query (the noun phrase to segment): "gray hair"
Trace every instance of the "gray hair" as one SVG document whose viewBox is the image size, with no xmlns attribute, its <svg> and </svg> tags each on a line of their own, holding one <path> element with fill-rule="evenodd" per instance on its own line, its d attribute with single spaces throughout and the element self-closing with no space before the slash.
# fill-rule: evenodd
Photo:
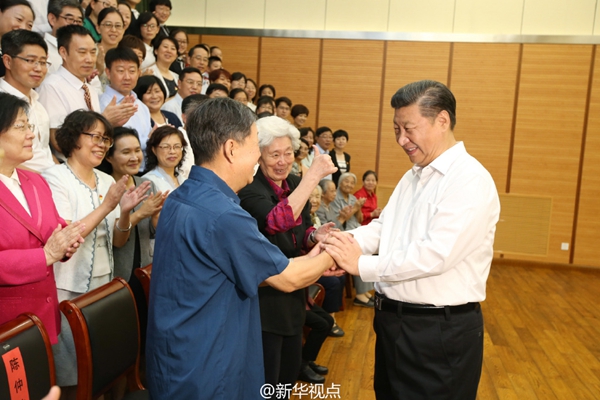
<svg viewBox="0 0 600 400">
<path fill-rule="evenodd" d="M 319 185 L 318 185 L 314 188 L 320 193 L 318 194 L 322 196 L 323 192 L 323 190 L 321 186 Z M 314 192 L 314 189 L 313 190 Z"/>
<path fill-rule="evenodd" d="M 75 0 L 51 0 L 48 2 L 47 13 L 52 14 L 56 17 L 59 17 L 65 7 L 69 7 L 72 8 L 79 9 L 81 13 L 83 18 L 84 14 L 81 9 L 79 1 Z"/>
<path fill-rule="evenodd" d="M 269 117 L 262 118 L 257 121 L 259 147 L 261 151 L 265 148 L 271 145 L 274 139 L 282 137 L 289 137 L 294 151 L 298 151 L 300 144 L 300 131 L 285 119 L 275 116 L 271 116 Z"/>
<path fill-rule="evenodd" d="M 250 134 L 252 125 L 257 118 L 248 107 L 229 98 L 214 98 L 203 102 L 186 115 L 187 119 L 186 128 L 194 155 L 196 165 L 201 165 L 214 159 L 224 143 L 231 139 L 241 144 Z"/>
<path fill-rule="evenodd" d="M 443 84 L 439 82 L 430 80 L 424 80 L 408 84 L 399 89 L 393 96 L 391 100 L 391 106 L 396 109 L 409 106 L 414 104 L 418 105 L 421 115 L 432 120 L 443 110 L 447 111 L 450 117 L 451 124 L 450 129 L 453 130 L 456 123 L 456 101 L 454 96 L 450 90 Z"/>
<path fill-rule="evenodd" d="M 354 180 L 356 185 L 357 181 L 358 183 L 356 175 L 350 172 L 346 172 L 342 174 L 341 175 L 338 180 L 338 186 L 337 184 L 338 190 L 343 180 L 349 177 L 352 177 Z"/>
<path fill-rule="evenodd" d="M 318 185 L 321 189 L 321 190 L 323 194 L 326 190 L 327 191 L 329 183 L 335 183 L 330 179 L 322 179 L 319 183 L 319 185 Z"/>
</svg>

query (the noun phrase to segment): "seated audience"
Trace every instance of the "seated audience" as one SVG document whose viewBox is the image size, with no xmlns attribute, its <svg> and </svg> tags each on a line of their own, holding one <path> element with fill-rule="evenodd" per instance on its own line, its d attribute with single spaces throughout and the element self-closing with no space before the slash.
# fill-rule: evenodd
<svg viewBox="0 0 600 400">
<path fill-rule="evenodd" d="M 178 56 L 169 69 L 179 75 L 180 75 L 182 70 L 186 67 L 187 60 L 188 44 L 188 35 L 183 29 L 177 28 L 171 31 L 169 36 L 176 40 L 178 45 L 177 52 Z"/>
<path fill-rule="evenodd" d="M 338 169 L 332 176 L 332 180 L 336 183 L 341 175 L 346 172 L 350 172 L 350 162 L 351 156 L 347 153 L 343 151 L 349 139 L 348 133 L 343 130 L 336 130 L 331 137 L 333 137 L 334 149 L 330 153 L 330 155 L 334 164 Z"/>
<path fill-rule="evenodd" d="M 62 64 L 62 58 L 58 51 L 57 41 L 56 37 L 58 29 L 64 26 L 74 24 L 79 25 L 83 25 L 83 14 L 81 9 L 77 0 L 50 0 L 48 4 L 48 9 L 47 14 L 48 22 L 52 29 L 51 32 L 44 33 L 44 38 L 48 46 L 48 61 L 52 64 L 48 66 L 47 74 L 55 73 Z"/>
<path fill-rule="evenodd" d="M 309 114 L 309 111 L 307 107 L 301 104 L 295 104 L 291 109 L 291 114 L 293 121 L 294 126 L 300 129 L 305 123 Z"/>
<path fill-rule="evenodd" d="M 117 184 L 112 177 L 96 169 L 101 163 L 107 151 L 113 144 L 111 124 L 101 115 L 92 111 L 77 110 L 69 114 L 56 134 L 57 143 L 67 158 L 66 162 L 47 169 L 43 174 L 51 189 L 53 198 L 60 216 L 67 224 L 80 220 L 84 228 L 81 236 L 86 239 L 73 257 L 63 263 L 56 263 L 54 267 L 59 301 L 71 299 L 111 281 L 114 275 L 113 246 L 120 247 L 126 243 L 131 231 L 130 211 L 144 199 L 150 184 L 146 182 L 135 189 L 127 189 L 126 184 L 129 176 L 124 176 Z M 75 347 L 67 319 L 61 316 L 61 334 L 57 345 L 53 347 L 56 370 L 57 384 L 64 388 L 66 392 L 73 391 L 77 381 L 77 369 Z"/>
<path fill-rule="evenodd" d="M 183 99 L 192 94 L 200 94 L 202 87 L 203 81 L 201 72 L 197 69 L 192 67 L 183 69 L 178 82 L 179 90 L 175 96 L 163 105 L 162 109 L 170 112 L 174 114 L 179 118 L 181 122 L 183 121 L 182 114 L 182 103 Z"/>
<path fill-rule="evenodd" d="M 35 14 L 31 5 L 27 0 L 2 0 L 0 3 L 0 40 L 3 35 L 12 30 L 21 29 L 32 30 L 35 18 Z M 0 77 L 4 76 L 5 70 L 4 64 L 0 62 Z M 2 54 L 2 49 L 0 49 L 0 57 Z"/>
<path fill-rule="evenodd" d="M 153 75 L 148 76 L 143 76 L 137 80 L 138 82 L 134 90 L 138 99 L 140 99 L 149 109 L 151 119 L 150 123 L 153 128 L 156 126 L 159 127 L 166 125 L 172 125 L 176 127 L 182 126 L 178 116 L 168 111 L 160 109 L 164 104 L 164 100 L 166 95 L 166 91 L 160 80 Z"/>
<path fill-rule="evenodd" d="M 275 102 L 273 98 L 269 96 L 263 96 L 258 99 L 256 106 L 256 114 L 258 115 L 264 112 L 267 112 L 274 116 L 275 105 Z"/>
<path fill-rule="evenodd" d="M 153 41 L 154 54 L 156 59 L 156 63 L 148 68 L 148 70 L 152 70 L 153 74 L 160 79 L 167 91 L 167 100 L 173 97 L 177 94 L 179 77 L 176 73 L 170 70 L 171 65 L 177 56 L 177 43 L 173 38 L 166 36 L 159 36 Z"/>
<path fill-rule="evenodd" d="M 274 86 L 273 86 L 269 84 L 265 84 L 261 85 L 258 91 L 258 96 L 259 98 L 263 96 L 269 96 L 274 99 L 276 94 L 276 90 L 275 90 Z"/>
<path fill-rule="evenodd" d="M 142 12 L 137 20 L 136 32 L 135 33 L 143 42 L 146 49 L 146 56 L 141 66 L 142 71 L 144 71 L 156 62 L 153 45 L 153 40 L 157 37 L 159 30 L 159 23 L 155 16 L 149 12 Z"/>
<path fill-rule="evenodd" d="M 378 207 L 378 203 L 377 199 L 376 190 L 378 179 L 376 172 L 368 169 L 363 175 L 362 179 L 363 183 L 363 187 L 353 194 L 358 199 L 366 199 L 361 209 L 363 217 L 362 225 L 368 225 L 373 219 L 378 218 L 381 213 L 382 209 Z"/>
<path fill-rule="evenodd" d="M 226 86 L 216 83 L 214 83 L 209 85 L 206 91 L 206 95 L 210 98 L 223 97 L 228 97 L 229 91 Z"/>
<path fill-rule="evenodd" d="M 239 88 L 244 89 L 246 85 L 246 77 L 243 73 L 239 72 L 234 72 L 231 76 L 231 89 Z"/>
<path fill-rule="evenodd" d="M 314 150 L 313 146 L 315 142 L 314 141 L 314 133 L 313 128 L 307 127 L 305 128 L 299 128 L 300 133 L 301 137 L 305 139 L 309 145 L 308 154 L 302 161 L 303 165 L 310 169 L 314 156 Z"/>
<path fill-rule="evenodd" d="M 207 71 L 209 73 L 215 70 L 223 68 L 222 67 L 222 62 L 220 58 L 213 56 L 208 58 Z"/>
<path fill-rule="evenodd" d="M 290 114 L 290 110 L 292 106 L 292 103 L 290 99 L 286 97 L 280 97 L 275 100 L 275 107 L 276 105 L 275 114 L 279 117 L 287 120 Z"/>
<path fill-rule="evenodd" d="M 40 34 L 27 30 L 20 29 L 11 31 L 2 36 L 1 45 L 5 53 L 1 59 L 6 68 L 5 78 L 0 78 L 0 92 L 5 92 L 24 100 L 29 105 L 28 110 L 29 121 L 32 125 L 34 133 L 33 144 L 33 157 L 25 161 L 20 167 L 39 173 L 54 165 L 54 161 L 52 155 L 49 142 L 50 138 L 50 121 L 47 111 L 38 100 L 39 96 L 34 89 L 38 87 L 44 79 L 48 67 L 46 43 Z"/>
<path fill-rule="evenodd" d="M 81 235 L 83 226 L 78 222 L 69 225 L 58 215 L 49 186 L 40 175 L 17 168 L 33 156 L 31 145 L 35 137 L 26 113 L 29 106 L 25 99 L 16 97 L 6 93 L 0 93 L 0 146 L 0 237 L 0 305 L 0 324 L 6 323 L 25 312 L 30 312 L 39 317 L 46 329 L 51 344 L 57 344 L 57 336 L 60 332 L 60 316 L 54 272 L 54 263 L 65 261 L 75 253 L 83 241 Z M 35 228 L 31 228 L 32 220 L 37 222 Z"/>
<path fill-rule="evenodd" d="M 187 143 L 182 133 L 177 128 L 167 125 L 156 129 L 150 138 L 147 143 L 146 158 L 146 172 L 142 177 L 153 182 L 158 190 L 165 192 L 171 192 L 179 187 L 185 180 L 179 170 L 186 155 L 186 149 Z"/>
<path fill-rule="evenodd" d="M 228 91 L 231 90 L 231 75 L 228 71 L 224 69 L 219 69 L 221 70 L 216 70 L 209 73 L 209 80 L 211 84 L 216 83 L 221 84 L 227 87 Z"/>
</svg>

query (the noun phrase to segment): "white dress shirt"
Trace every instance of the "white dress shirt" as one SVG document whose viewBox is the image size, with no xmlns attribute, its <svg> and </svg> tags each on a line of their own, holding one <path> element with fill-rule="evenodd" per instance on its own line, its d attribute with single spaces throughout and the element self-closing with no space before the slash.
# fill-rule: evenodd
<svg viewBox="0 0 600 400">
<path fill-rule="evenodd" d="M 47 59 L 51 64 L 47 70 L 47 74 L 51 74 L 57 71 L 62 64 L 63 60 L 58 51 L 57 42 L 57 38 L 47 31 L 44 35 L 44 40 L 46 41 L 48 48 L 48 55 Z"/>
<path fill-rule="evenodd" d="M 152 170 L 143 175 L 142 178 L 150 181 L 154 183 L 155 187 L 160 191 L 164 193 L 166 190 L 170 193 L 178 188 L 175 184 L 172 179 L 161 167 L 157 166 Z M 180 186 L 186 179 L 180 172 L 176 178 Z"/>
<path fill-rule="evenodd" d="M 185 147 L 186 153 L 181 166 L 178 171 L 180 176 L 184 179 L 188 179 L 192 166 L 195 165 L 194 156 L 189 137 L 186 131 L 183 127 L 177 129 L 182 133 L 187 144 Z"/>
<path fill-rule="evenodd" d="M 8 177 L 0 173 L 0 180 L 8 189 L 19 202 L 31 217 L 31 212 L 29 207 L 25 196 L 23 191 L 21 187 L 21 183 L 16 168 L 15 168 L 11 176 Z"/>
<path fill-rule="evenodd" d="M 81 109 L 88 110 L 84 97 L 83 82 L 62 66 L 57 71 L 49 76 L 43 81 L 38 90 L 40 103 L 44 106 L 50 118 L 50 129 L 57 129 L 63 122 L 67 115 L 76 110 Z M 93 111 L 101 112 L 97 90 L 92 86 L 86 84 L 90 92 Z"/>
<path fill-rule="evenodd" d="M 365 255 L 359 257 L 359 270 L 361 278 L 366 282 L 375 282 L 375 289 L 390 299 L 419 304 L 432 304 L 438 306 L 457 305 L 484 300 L 486 295 L 486 283 L 493 255 L 493 241 L 500 210 L 498 194 L 492 176 L 478 161 L 467 153 L 463 143 L 459 142 L 424 168 L 415 166 L 403 176 L 379 218 L 367 225 L 351 231 Z"/>
<path fill-rule="evenodd" d="M 174 97 L 169 100 L 170 101 L 165 102 L 161 108 L 163 110 L 171 112 L 177 116 L 179 118 L 183 126 L 182 111 L 182 103 L 183 99 L 179 93 L 177 93 Z"/>
<path fill-rule="evenodd" d="M 39 94 L 32 89 L 28 97 L 1 78 L 0 81 L 0 91 L 8 93 L 24 100 L 29 104 L 28 117 L 30 123 L 34 125 L 33 154 L 32 159 L 25 161 L 22 165 L 39 173 L 52 166 L 55 165 L 50 148 L 50 134 L 49 117 L 47 111 L 38 100 Z"/>
<path fill-rule="evenodd" d="M 144 44 L 146 51 L 146 55 L 140 67 L 142 71 L 144 71 L 149 67 L 155 64 L 156 60 L 155 56 L 153 52 L 153 46 L 152 46 L 145 43 Z"/>
</svg>

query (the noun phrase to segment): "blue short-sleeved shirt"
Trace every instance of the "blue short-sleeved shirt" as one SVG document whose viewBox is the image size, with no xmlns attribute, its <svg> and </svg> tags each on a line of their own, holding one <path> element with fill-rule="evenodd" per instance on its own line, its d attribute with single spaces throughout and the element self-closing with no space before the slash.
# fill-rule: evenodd
<svg viewBox="0 0 600 400">
<path fill-rule="evenodd" d="M 189 177 L 179 189 L 171 193 L 164 204 L 158 224 L 151 284 L 146 352 L 148 384 L 151 397 L 156 400 L 171 399 L 261 399 L 259 391 L 264 381 L 264 374 L 259 306 L 257 293 L 259 284 L 267 278 L 282 272 L 290 261 L 258 231 L 256 221 L 239 206 L 239 197 L 211 170 L 193 166 Z"/>
</svg>

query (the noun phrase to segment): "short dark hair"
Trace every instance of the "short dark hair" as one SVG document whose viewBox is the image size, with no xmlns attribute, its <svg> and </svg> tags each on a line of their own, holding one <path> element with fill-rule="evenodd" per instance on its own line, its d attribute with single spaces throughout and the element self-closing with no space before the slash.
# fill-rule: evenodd
<svg viewBox="0 0 600 400">
<path fill-rule="evenodd" d="M 179 74 L 179 80 L 182 81 L 186 78 L 185 77 L 187 74 L 196 73 L 202 76 L 202 74 L 200 70 L 194 67 L 185 67 Z"/>
<path fill-rule="evenodd" d="M 113 136 L 112 136 L 114 144 L 122 137 L 128 136 L 132 136 L 136 138 L 139 144 L 140 141 L 139 136 L 136 130 L 132 128 L 126 127 L 115 127 L 113 131 Z M 110 175 L 114 172 L 111 164 L 107 160 L 107 158 L 113 156 L 116 148 L 116 146 L 114 145 L 109 148 L 101 164 L 96 168 Z"/>
<path fill-rule="evenodd" d="M 83 19 L 83 12 L 80 5 L 79 1 L 75 0 L 51 0 L 48 2 L 47 13 L 56 16 L 54 17 L 59 17 L 63 10 L 66 7 L 79 9 L 81 13 Z"/>
<path fill-rule="evenodd" d="M 306 114 L 307 116 L 309 115 L 309 111 L 307 107 L 301 104 L 295 104 L 291 109 L 291 116 L 294 118 L 302 114 Z"/>
<path fill-rule="evenodd" d="M 17 118 L 20 110 L 27 112 L 29 105 L 26 100 L 4 92 L 0 92 L 0 104 L 2 104 L 2 107 L 0 107 L 0 136 L 10 128 L 15 122 Z"/>
<path fill-rule="evenodd" d="M 141 101 L 143 101 L 143 95 L 148 92 L 149 89 L 156 84 L 157 84 L 160 89 L 163 93 L 165 101 L 167 98 L 167 94 L 166 89 L 159 78 L 153 75 L 146 75 L 139 78 L 135 87 L 133 90 L 136 94 L 137 98 Z"/>
<path fill-rule="evenodd" d="M 35 13 L 29 1 L 25 0 L 4 0 L 0 1 L 0 12 L 4 13 L 7 10 L 13 7 L 21 5 L 24 6 L 28 7 L 31 11 L 33 16 L 34 21 L 35 19 Z"/>
<path fill-rule="evenodd" d="M 172 9 L 172 4 L 170 0 L 151 0 L 149 4 L 149 11 L 151 12 L 155 11 L 156 6 L 163 5 L 169 7 L 169 9 Z"/>
<path fill-rule="evenodd" d="M 233 99 L 234 99 L 237 94 L 241 92 L 245 93 L 244 89 L 239 88 L 235 88 L 234 90 L 233 88 L 229 94 L 229 97 Z M 247 95 L 246 93 L 246 97 L 247 99 Z"/>
<path fill-rule="evenodd" d="M 262 92 L 265 88 L 269 88 L 273 92 L 273 96 L 271 97 L 275 98 L 276 94 L 276 91 L 273 85 L 268 84 L 264 84 L 259 87 L 257 95 L 260 97 L 262 97 Z"/>
<path fill-rule="evenodd" d="M 137 19 L 136 23 L 137 27 L 134 32 L 136 36 L 142 39 L 141 32 L 141 30 L 144 24 L 147 24 L 150 20 L 154 19 L 155 20 L 157 25 L 159 24 L 158 20 L 154 15 L 152 12 L 142 12 Z M 158 37 L 158 32 L 157 35 Z"/>
<path fill-rule="evenodd" d="M 209 53 L 213 53 L 211 52 L 215 49 L 220 49 L 220 47 L 216 46 L 211 46 L 209 49 Z"/>
<path fill-rule="evenodd" d="M 161 35 L 157 35 L 153 41 L 152 42 L 153 48 L 153 52 L 156 58 L 158 49 L 160 46 L 165 40 L 171 42 L 174 46 L 177 52 L 178 47 L 178 43 L 177 42 L 173 37 Z"/>
<path fill-rule="evenodd" d="M 256 107 L 257 105 L 256 109 L 257 109 L 261 106 L 268 103 L 271 104 L 275 109 L 275 102 L 273 98 L 269 96 L 262 96 L 257 100 Z"/>
<path fill-rule="evenodd" d="M 68 51 L 73 35 L 84 36 L 88 36 L 94 40 L 92 34 L 84 26 L 78 25 L 73 24 L 71 25 L 67 25 L 62 27 L 57 30 L 57 48 L 59 49 L 63 47 Z"/>
<path fill-rule="evenodd" d="M 217 83 L 213 83 L 209 85 L 206 91 L 206 95 L 208 96 L 209 95 L 213 92 L 217 90 L 221 90 L 228 94 L 229 96 L 229 91 L 226 86 Z"/>
<path fill-rule="evenodd" d="M 158 159 L 152 149 L 157 147 L 164 138 L 173 135 L 177 135 L 181 141 L 183 147 L 182 150 L 182 157 L 179 163 L 175 167 L 175 176 L 178 176 L 178 170 L 181 166 L 186 156 L 187 152 L 185 148 L 188 144 L 182 132 L 178 129 L 170 125 L 165 125 L 156 129 L 148 139 L 146 145 L 146 172 L 150 171 L 158 166 Z"/>
<path fill-rule="evenodd" d="M 241 144 L 250 134 L 252 125 L 257 118 L 247 106 L 228 98 L 216 98 L 207 100 L 194 109 L 188 114 L 186 128 L 194 154 L 195 164 L 200 165 L 213 160 L 225 142 L 232 139 Z"/>
<path fill-rule="evenodd" d="M 36 45 L 41 47 L 47 55 L 48 51 L 48 47 L 46 42 L 42 36 L 39 33 L 22 29 L 10 31 L 4 34 L 1 39 L 1 46 L 3 53 L 14 57 L 23 51 L 24 46 L 29 45 Z"/>
<path fill-rule="evenodd" d="M 339 129 L 341 130 L 336 130 L 332 135 L 334 140 L 339 137 L 344 137 L 348 140 L 347 141 L 349 140 L 349 136 L 347 132 L 344 130 Z"/>
<path fill-rule="evenodd" d="M 251 78 L 247 78 L 246 80 L 246 84 L 247 86 L 248 82 L 252 82 L 252 83 L 254 86 L 255 90 L 255 94 L 253 98 L 252 99 L 248 99 L 252 102 L 253 102 L 257 99 L 258 95 L 257 90 L 256 92 L 257 86 L 256 82 L 252 79 Z"/>
<path fill-rule="evenodd" d="M 104 135 L 111 138 L 113 137 L 113 128 L 107 119 L 102 115 L 96 112 L 79 109 L 73 112 L 68 115 L 56 132 L 56 141 L 63 155 L 68 158 L 77 147 L 77 143 L 82 134 L 93 128 L 96 124 L 101 123 L 104 127 L 105 131 Z"/>
<path fill-rule="evenodd" d="M 362 181 L 364 181 L 369 175 L 373 175 L 375 178 L 377 182 L 378 180 L 378 176 L 376 172 L 372 170 L 366 170 L 362 177 Z"/>
<path fill-rule="evenodd" d="M 209 74 L 209 80 L 210 82 L 214 82 L 217 79 L 222 75 L 231 80 L 231 74 L 225 69 L 216 69 L 218 70 L 211 71 Z"/>
<path fill-rule="evenodd" d="M 231 74 L 231 81 L 237 81 L 242 79 L 242 78 L 246 81 L 247 78 L 246 77 L 242 72 L 235 72 Z"/>
<path fill-rule="evenodd" d="M 325 126 L 321 127 L 319 127 L 315 132 L 315 137 L 319 137 L 322 134 L 326 132 L 330 132 L 332 131 L 329 127 Z"/>
<path fill-rule="evenodd" d="M 122 47 L 116 46 L 118 47 L 108 50 L 105 56 L 105 62 L 106 68 L 111 69 L 113 63 L 117 61 L 127 61 L 134 62 L 139 68 L 140 64 L 139 58 L 131 48 L 127 47 Z"/>
<path fill-rule="evenodd" d="M 138 50 L 142 52 L 142 54 L 145 59 L 146 53 L 146 49 L 143 41 L 139 38 L 133 35 L 125 35 L 120 42 L 119 41 L 118 47 L 125 47 Z"/>
<path fill-rule="evenodd" d="M 292 107 L 292 101 L 288 98 L 284 96 L 283 96 L 276 99 L 275 102 L 276 107 L 278 107 L 282 102 L 287 104 L 290 107 Z"/>
<path fill-rule="evenodd" d="M 217 62 L 222 62 L 221 58 L 216 56 L 210 56 L 208 59 L 208 64 L 206 65 L 210 66 L 213 63 L 219 61 Z"/>
<path fill-rule="evenodd" d="M 181 107 L 182 111 L 182 114 L 185 114 L 194 107 L 198 106 L 198 105 L 207 100 L 208 100 L 208 96 L 204 94 L 193 94 L 183 99 Z"/>
<path fill-rule="evenodd" d="M 98 19 L 97 22 L 98 26 L 100 26 L 103 20 L 109 15 L 115 13 L 119 16 L 123 24 L 125 22 L 124 21 L 123 17 L 119 11 L 115 8 L 111 7 L 107 7 L 107 8 L 102 9 L 98 15 Z"/>
<path fill-rule="evenodd" d="M 414 104 L 418 105 L 421 115 L 432 120 L 442 111 L 447 111 L 449 115 L 451 124 L 450 127 L 452 131 L 456 123 L 456 101 L 454 96 L 450 90 L 443 84 L 439 82 L 431 80 L 423 80 L 408 84 L 399 89 L 393 96 L 391 100 L 391 106 L 396 109 L 409 106 Z"/>
<path fill-rule="evenodd" d="M 192 57 L 195 50 L 199 48 L 205 49 L 204 50 L 207 52 L 208 56 L 210 54 L 210 50 L 209 49 L 206 45 L 202 44 L 198 44 L 194 46 L 188 51 L 188 56 L 191 57 Z"/>
</svg>

